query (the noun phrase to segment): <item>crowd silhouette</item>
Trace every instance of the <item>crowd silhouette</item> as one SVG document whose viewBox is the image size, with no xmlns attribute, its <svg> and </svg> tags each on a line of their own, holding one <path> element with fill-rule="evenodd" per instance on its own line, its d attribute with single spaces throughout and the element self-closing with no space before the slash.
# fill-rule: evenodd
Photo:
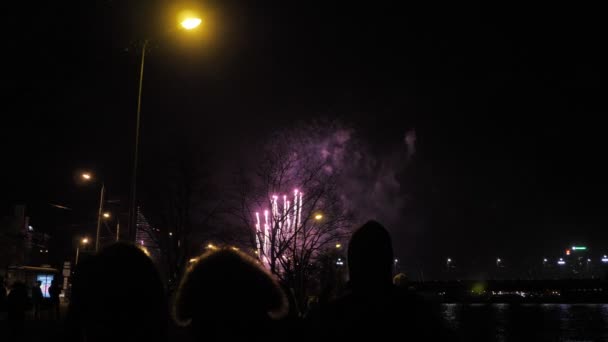
<svg viewBox="0 0 608 342">
<path fill-rule="evenodd" d="M 372 337 L 384 340 L 393 337 L 396 331 L 406 331 L 409 338 L 416 340 L 453 340 L 433 310 L 432 305 L 418 297 L 407 285 L 407 278 L 402 273 L 393 279 L 393 252 L 391 238 L 387 230 L 377 222 L 370 221 L 354 232 L 348 247 L 348 262 L 349 280 L 342 294 L 328 301 L 310 300 L 307 316 L 293 315 L 293 300 L 274 277 L 254 258 L 233 248 L 222 248 L 205 253 L 190 263 L 175 294 L 168 296 L 158 271 L 150 258 L 137 246 L 125 243 L 116 243 L 81 261 L 74 275 L 63 339 L 71 342 L 122 341 L 161 341 L 265 340 L 291 339 L 302 340 L 313 338 L 351 340 Z M 8 296 L 0 292 L 0 304 L 7 307 L 9 324 L 15 333 L 22 329 L 28 302 L 27 289 L 23 283 L 14 283 Z M 51 311 L 57 319 L 60 315 L 59 302 L 60 287 L 54 281 L 49 288 Z M 39 283 L 32 290 L 34 317 L 40 314 L 41 291 Z"/>
</svg>

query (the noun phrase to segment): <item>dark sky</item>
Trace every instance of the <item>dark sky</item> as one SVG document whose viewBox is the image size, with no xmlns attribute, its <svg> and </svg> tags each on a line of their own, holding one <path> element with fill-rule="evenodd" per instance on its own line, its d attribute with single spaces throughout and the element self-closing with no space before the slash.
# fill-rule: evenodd
<svg viewBox="0 0 608 342">
<path fill-rule="evenodd" d="M 263 139 L 270 132 L 297 121 L 321 116 L 336 117 L 352 123 L 377 150 L 400 142 L 406 129 L 416 128 L 418 152 L 405 180 L 415 200 L 411 210 L 424 221 L 423 231 L 399 235 L 400 255 L 422 259 L 422 263 L 439 263 L 446 255 L 472 259 L 499 256 L 516 260 L 556 253 L 573 242 L 590 244 L 598 252 L 608 250 L 605 149 L 603 81 L 606 77 L 605 24 L 599 9 L 576 4 L 543 6 L 468 4 L 403 4 L 399 2 L 366 2 L 212 1 L 194 3 L 209 16 L 205 34 L 185 36 L 183 32 L 171 32 L 171 9 L 181 7 L 175 1 L 16 2 L 3 11 L 2 121 L 0 139 L 3 156 L 0 200 L 5 213 L 13 203 L 26 202 L 36 227 L 66 237 L 94 220 L 95 188 L 75 185 L 74 174 L 83 167 L 98 170 L 108 184 L 111 199 L 127 199 L 135 113 L 139 53 L 136 48 L 144 37 L 157 37 L 147 57 L 142 120 L 142 170 L 159 168 L 158 151 L 169 152 L 184 143 L 201 145 L 219 163 L 239 157 L 241 147 Z M 49 202 L 66 204 L 76 209 L 69 213 L 47 206 Z M 408 228 L 392 227 L 397 232 Z"/>
</svg>

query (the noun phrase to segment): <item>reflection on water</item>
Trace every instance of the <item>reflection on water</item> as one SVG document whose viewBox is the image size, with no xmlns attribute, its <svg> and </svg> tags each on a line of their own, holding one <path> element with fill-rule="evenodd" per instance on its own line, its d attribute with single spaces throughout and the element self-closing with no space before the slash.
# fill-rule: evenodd
<svg viewBox="0 0 608 342">
<path fill-rule="evenodd" d="M 441 313 L 446 322 L 463 340 L 470 341 L 597 341 L 608 341 L 608 304 L 443 304 Z"/>
</svg>

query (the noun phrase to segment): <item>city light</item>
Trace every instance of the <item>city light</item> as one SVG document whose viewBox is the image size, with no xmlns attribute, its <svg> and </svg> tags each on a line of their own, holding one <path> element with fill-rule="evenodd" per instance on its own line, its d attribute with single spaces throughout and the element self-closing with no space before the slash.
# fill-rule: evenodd
<svg viewBox="0 0 608 342">
<path fill-rule="evenodd" d="M 336 265 L 339 266 L 343 266 L 344 264 L 343 260 L 340 258 L 338 258 L 336 262 Z"/>
<path fill-rule="evenodd" d="M 447 258 L 447 262 L 449 263 L 453 261 L 452 260 L 451 258 Z"/>
<path fill-rule="evenodd" d="M 322 219 L 323 219 L 323 215 L 321 214 L 316 214 L 314 218 L 316 218 L 314 219 L 318 221 Z"/>
<path fill-rule="evenodd" d="M 545 263 L 549 260 L 546 258 L 544 258 L 543 261 Z"/>
<path fill-rule="evenodd" d="M 396 258 L 395 257 L 394 262 L 395 264 L 399 262 L 400 261 Z"/>
<path fill-rule="evenodd" d="M 496 261 L 498 262 L 496 263 L 498 263 L 502 262 L 501 261 L 500 257 L 499 259 L 498 257 Z"/>
<path fill-rule="evenodd" d="M 334 246 L 338 249 L 339 249 L 343 246 L 339 243 L 338 243 Z"/>
<path fill-rule="evenodd" d="M 82 244 L 88 244 L 89 241 L 88 238 L 83 238 L 81 241 Z"/>
<path fill-rule="evenodd" d="M 203 19 L 191 17 L 193 18 L 187 18 L 185 19 L 180 23 L 183 28 L 187 30 L 191 30 L 197 27 L 202 23 L 202 20 Z"/>
<path fill-rule="evenodd" d="M 197 258 L 192 258 L 188 260 L 190 261 L 188 262 L 192 263 L 197 261 L 199 259 Z"/>
<path fill-rule="evenodd" d="M 603 263 L 608 263 L 608 256 L 606 255 L 605 254 L 601 260 Z"/>
<path fill-rule="evenodd" d="M 30 225 L 29 224 L 28 229 L 29 231 L 33 231 L 33 227 Z"/>
<path fill-rule="evenodd" d="M 169 232 L 169 236 L 173 236 L 173 233 L 171 232 Z"/>
<path fill-rule="evenodd" d="M 564 265 L 567 263 L 562 259 L 564 258 L 560 258 L 557 262 L 558 265 Z"/>
<path fill-rule="evenodd" d="M 571 254 L 571 250 L 569 249 L 566 250 L 566 255 L 570 256 L 569 255 Z"/>
<path fill-rule="evenodd" d="M 214 245 L 215 244 L 210 243 L 205 247 L 208 249 L 214 250 L 218 248 Z"/>
<path fill-rule="evenodd" d="M 83 178 L 81 179 L 87 180 L 87 181 L 92 179 L 92 177 L 90 173 L 82 173 L 81 177 Z"/>
<path fill-rule="evenodd" d="M 581 250 L 587 250 L 587 247 L 583 246 L 572 246 L 572 250 L 574 251 Z"/>
<path fill-rule="evenodd" d="M 103 217 L 107 219 L 108 218 L 110 218 L 111 214 L 109 212 L 105 212 L 104 214 L 103 212 Z"/>
</svg>

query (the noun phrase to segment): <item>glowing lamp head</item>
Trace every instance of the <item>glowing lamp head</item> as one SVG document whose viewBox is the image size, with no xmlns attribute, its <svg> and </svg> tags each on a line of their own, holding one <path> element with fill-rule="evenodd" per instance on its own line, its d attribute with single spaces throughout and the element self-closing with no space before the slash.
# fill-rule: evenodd
<svg viewBox="0 0 608 342">
<path fill-rule="evenodd" d="M 81 241 L 82 244 L 88 244 L 89 241 L 88 238 L 83 238 Z"/>
<path fill-rule="evenodd" d="M 447 261 L 448 263 L 452 261 L 452 259 L 451 258 L 447 258 Z"/>
<path fill-rule="evenodd" d="M 323 215 L 321 214 L 317 214 L 313 217 L 316 218 L 314 219 L 318 221 L 323 219 Z"/>
<path fill-rule="evenodd" d="M 334 246 L 338 249 L 340 249 L 342 247 L 341 243 L 338 243 Z"/>
<path fill-rule="evenodd" d="M 107 219 L 111 217 L 111 214 L 109 212 L 105 212 L 104 214 L 103 212 L 103 217 Z"/>
<path fill-rule="evenodd" d="M 81 178 L 86 181 L 90 180 L 92 179 L 92 175 L 89 173 L 82 173 Z"/>
<path fill-rule="evenodd" d="M 187 30 L 191 30 L 196 28 L 197 27 L 202 23 L 202 19 L 200 18 L 194 17 L 190 17 L 181 21 L 180 25 L 185 29 Z"/>
</svg>

